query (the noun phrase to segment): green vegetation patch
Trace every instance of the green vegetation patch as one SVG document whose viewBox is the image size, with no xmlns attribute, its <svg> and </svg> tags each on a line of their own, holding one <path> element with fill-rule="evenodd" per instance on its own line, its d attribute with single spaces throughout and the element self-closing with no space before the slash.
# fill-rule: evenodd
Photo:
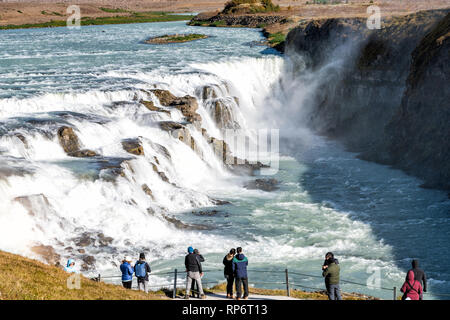
<svg viewBox="0 0 450 320">
<path fill-rule="evenodd" d="M 145 43 L 152 44 L 160 44 L 177 43 L 181 43 L 208 38 L 208 36 L 207 35 L 199 34 L 176 34 L 174 35 L 165 35 L 151 38 L 145 41 Z"/>
<path fill-rule="evenodd" d="M 182 21 L 189 20 L 193 17 L 189 15 L 172 15 L 167 13 L 159 12 L 140 12 L 142 13 L 137 13 L 130 16 L 99 17 L 97 18 L 83 17 L 81 21 L 81 26 L 90 25 L 96 25 L 119 24 L 142 23 L 158 22 L 177 21 Z M 32 28 L 55 27 L 63 27 L 67 25 L 66 20 L 55 21 L 51 20 L 53 21 L 42 23 L 31 24 L 15 25 L 8 25 L 0 26 L 0 30 L 3 29 L 15 29 Z"/>
<path fill-rule="evenodd" d="M 269 43 L 273 46 L 275 46 L 285 41 L 286 40 L 286 36 L 285 34 L 281 32 L 277 32 L 277 33 L 270 34 L 268 37 Z"/>
<path fill-rule="evenodd" d="M 101 10 L 105 12 L 112 13 L 125 13 L 130 11 L 124 10 L 126 9 L 116 8 L 112 8 L 100 7 L 100 11 Z"/>
</svg>

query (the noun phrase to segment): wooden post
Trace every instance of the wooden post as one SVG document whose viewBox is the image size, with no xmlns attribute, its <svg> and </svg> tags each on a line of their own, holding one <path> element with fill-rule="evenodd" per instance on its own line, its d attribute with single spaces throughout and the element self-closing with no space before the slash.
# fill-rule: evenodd
<svg viewBox="0 0 450 320">
<path fill-rule="evenodd" d="M 287 296 L 290 297 L 289 279 L 288 276 L 288 270 L 286 267 L 285 272 L 286 280 L 286 284 Z"/>
<path fill-rule="evenodd" d="M 98 282 L 101 282 L 101 274 L 99 274 L 98 277 Z"/>
<path fill-rule="evenodd" d="M 393 299 L 396 300 L 397 298 L 397 289 L 395 286 L 393 289 Z"/>
<path fill-rule="evenodd" d="M 173 299 L 177 298 L 176 297 L 177 287 L 177 269 L 175 269 L 174 272 L 174 284 L 173 295 Z"/>
</svg>

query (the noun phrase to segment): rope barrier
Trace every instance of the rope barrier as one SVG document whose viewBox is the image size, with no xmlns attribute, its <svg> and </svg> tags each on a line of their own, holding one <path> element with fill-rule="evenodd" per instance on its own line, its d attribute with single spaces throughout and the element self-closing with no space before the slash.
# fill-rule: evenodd
<svg viewBox="0 0 450 320">
<path fill-rule="evenodd" d="M 287 273 L 288 269 L 282 270 L 248 269 L 248 273 L 271 273 L 275 275 L 286 275 L 286 281 L 253 281 L 249 282 L 249 285 L 261 284 L 278 285 L 285 285 L 287 286 L 286 290 L 289 296 L 289 285 L 296 287 L 319 291 L 325 291 L 325 288 L 319 288 L 301 284 L 295 281 L 295 276 L 292 282 L 288 280 Z M 175 275 L 175 281 L 167 284 L 161 284 L 149 285 L 146 287 L 153 288 L 158 287 L 162 289 L 168 289 L 180 286 L 180 288 L 185 288 L 186 282 L 185 278 L 176 278 L 176 274 L 186 274 L 186 271 L 176 271 L 175 271 L 150 273 L 149 276 L 166 275 Z M 295 275 L 310 278 L 323 278 L 322 276 L 303 273 L 301 272 L 289 270 L 289 275 Z M 341 284 L 349 284 L 362 286 L 370 288 L 367 284 L 365 284 L 350 280 L 340 279 Z M 224 283 L 224 281 L 216 280 L 217 281 L 208 280 L 203 278 L 201 281 L 203 285 Z M 380 290 L 393 291 L 395 296 L 397 291 L 396 287 L 391 288 L 377 287 L 372 289 Z M 122 278 L 118 275 L 102 276 L 100 274 L 98 279 L 109 279 Z M 450 297 L 450 294 L 442 293 L 432 293 L 426 292 L 425 294 L 436 296 Z M 202 271 L 206 273 L 223 272 L 223 269 L 211 269 Z M 189 290 L 194 293 L 200 293 L 196 290 Z M 133 278 L 137 278 L 134 275 Z"/>
</svg>

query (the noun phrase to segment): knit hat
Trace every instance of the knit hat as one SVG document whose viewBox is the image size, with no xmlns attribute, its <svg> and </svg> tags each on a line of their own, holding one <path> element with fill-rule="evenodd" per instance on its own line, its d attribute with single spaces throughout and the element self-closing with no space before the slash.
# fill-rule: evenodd
<svg viewBox="0 0 450 320">
<path fill-rule="evenodd" d="M 194 251 L 193 247 L 189 246 L 191 247 L 188 247 L 188 253 L 193 253 Z"/>
<path fill-rule="evenodd" d="M 139 259 L 144 260 L 145 260 L 145 254 L 144 253 L 140 253 L 139 258 Z"/>
</svg>

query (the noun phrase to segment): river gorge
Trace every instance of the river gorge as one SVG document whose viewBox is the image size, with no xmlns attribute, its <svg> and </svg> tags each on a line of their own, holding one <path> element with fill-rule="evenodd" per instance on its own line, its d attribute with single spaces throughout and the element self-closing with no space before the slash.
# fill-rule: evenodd
<svg viewBox="0 0 450 320">
<path fill-rule="evenodd" d="M 221 269 L 223 257 L 231 247 L 243 246 L 251 268 L 275 270 L 293 269 L 318 276 L 325 252 L 333 251 L 340 261 L 343 279 L 365 283 L 375 269 L 380 272 L 381 286 L 390 288 L 401 285 L 412 258 L 419 258 L 429 278 L 429 300 L 436 294 L 448 292 L 450 281 L 447 252 L 450 235 L 450 202 L 446 189 L 448 185 L 448 139 L 448 102 L 427 121 L 443 120 L 442 135 L 431 132 L 433 143 L 422 152 L 404 150 L 408 161 L 385 148 L 397 151 L 404 141 L 422 146 L 424 139 L 410 135 L 421 126 L 417 120 L 405 116 L 397 107 L 407 110 L 427 100 L 422 92 L 430 86 L 425 82 L 415 83 L 409 71 L 419 53 L 404 61 L 398 57 L 412 53 L 415 46 L 391 45 L 392 51 L 385 50 L 379 39 L 353 41 L 356 46 L 338 40 L 345 27 L 339 22 L 300 26 L 289 33 L 284 54 L 260 45 L 265 39 L 257 28 L 210 28 L 187 26 L 185 21 L 122 25 L 88 26 L 75 31 L 67 28 L 3 30 L 0 36 L 0 249 L 38 259 L 52 264 L 74 258 L 85 275 L 115 274 L 124 255 L 136 256 L 144 250 L 154 271 L 181 269 L 188 244 L 199 249 L 206 259 L 205 269 Z M 271 176 L 247 175 L 260 165 L 228 165 L 223 162 L 224 145 L 230 145 L 230 155 L 245 160 L 223 133 L 223 129 L 239 129 L 251 138 L 257 130 L 276 130 L 279 134 L 279 150 L 272 150 L 279 159 L 278 167 Z M 144 40 L 166 34 L 185 34 L 204 33 L 208 38 L 180 44 L 149 45 Z M 391 298 L 392 292 L 346 284 L 342 290 L 361 292 L 383 298 Z M 361 51 L 360 43 L 369 43 L 369 60 L 360 58 L 362 68 L 355 71 L 349 62 Z M 416 34 L 415 45 L 446 15 L 440 12 Z M 439 52 L 432 48 L 431 66 L 448 64 L 448 54 L 436 62 Z M 276 179 L 276 186 L 259 188 L 256 179 Z M 305 278 L 305 286 L 322 287 L 322 279 Z M 223 273 L 215 271 L 205 275 L 211 280 L 222 281 Z M 386 108 L 363 112 L 374 100 Z M 153 276 L 151 284 L 166 283 L 164 276 Z M 255 273 L 249 281 L 264 281 L 264 275 Z M 376 70 L 387 62 L 400 67 Z M 433 167 L 443 166 L 441 175 L 437 179 Z M 429 158 L 428 152 L 442 149 L 438 156 Z M 448 87 L 437 89 L 448 96 Z M 433 95 L 435 105 L 443 102 Z M 390 125 L 396 121 L 406 128 Z M 405 89 L 412 94 L 403 99 Z M 444 80 L 449 74 L 436 75 Z M 448 37 L 443 43 L 448 50 Z"/>
</svg>

